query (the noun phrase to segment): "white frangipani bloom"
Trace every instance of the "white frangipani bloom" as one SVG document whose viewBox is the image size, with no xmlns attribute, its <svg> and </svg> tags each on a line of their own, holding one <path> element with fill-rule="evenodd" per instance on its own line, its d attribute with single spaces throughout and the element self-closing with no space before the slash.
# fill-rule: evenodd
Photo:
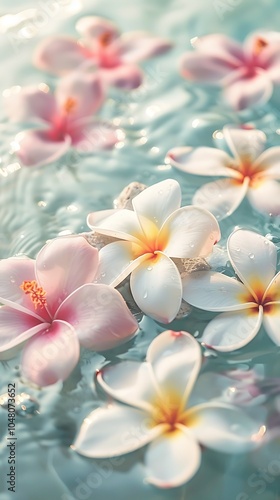
<svg viewBox="0 0 280 500">
<path fill-rule="evenodd" d="M 228 255 L 239 280 L 216 272 L 196 272 L 183 279 L 183 298 L 193 306 L 209 311 L 224 313 L 215 317 L 207 326 L 203 333 L 202 342 L 220 351 L 230 351 L 238 349 L 248 344 L 257 334 L 263 322 L 268 335 L 275 344 L 280 345 L 280 271 L 276 275 L 277 253 L 277 248 L 271 241 L 259 234 L 251 231 L 239 229 L 231 234 L 228 240 Z"/>
<path fill-rule="evenodd" d="M 182 280 L 174 259 L 204 257 L 211 253 L 213 246 L 220 238 L 219 224 L 211 213 L 199 207 L 187 206 L 180 208 L 181 202 L 181 192 L 179 184 L 175 180 L 169 179 L 158 183 L 144 190 L 132 200 L 133 210 L 122 209 L 108 210 L 93 213 L 88 216 L 88 225 L 96 233 L 112 237 L 112 242 L 103 247 L 99 254 L 100 260 L 99 271 L 95 282 L 107 284 L 115 287 L 131 274 L 130 283 L 131 291 L 135 301 L 142 311 L 153 318 L 164 323 L 169 323 L 175 318 L 180 308 L 182 300 Z"/>
<path fill-rule="evenodd" d="M 201 445 L 223 452 L 232 453 L 245 451 L 254 448 L 265 433 L 265 426 L 258 424 L 239 408 L 215 400 L 193 406 L 191 393 L 201 366 L 201 351 L 198 343 L 189 333 L 183 332 L 165 331 L 152 341 L 147 352 L 146 362 L 124 361 L 118 364 L 106 366 L 97 376 L 97 380 L 107 394 L 115 401 L 107 406 L 93 411 L 84 421 L 73 447 L 79 453 L 87 457 L 100 458 L 117 456 L 131 452 L 149 444 L 145 454 L 145 463 L 148 474 L 147 480 L 156 486 L 166 488 L 179 486 L 192 478 L 199 468 L 201 460 Z"/>
<path fill-rule="evenodd" d="M 220 149 L 205 147 L 194 148 L 188 147 L 178 147 L 170 150 L 166 159 L 175 167 L 187 173 L 196 175 L 222 177 L 224 178 L 205 184 L 197 190 L 193 198 L 193 203 L 209 210 L 219 219 L 226 217 L 236 210 L 246 196 L 253 207 L 260 212 L 273 215 L 280 215 L 280 169 L 280 146 L 272 147 L 263 151 L 266 140 L 266 136 L 262 131 L 250 128 L 239 128 L 232 126 L 226 126 L 223 130 L 224 138 L 233 156 Z"/>
</svg>

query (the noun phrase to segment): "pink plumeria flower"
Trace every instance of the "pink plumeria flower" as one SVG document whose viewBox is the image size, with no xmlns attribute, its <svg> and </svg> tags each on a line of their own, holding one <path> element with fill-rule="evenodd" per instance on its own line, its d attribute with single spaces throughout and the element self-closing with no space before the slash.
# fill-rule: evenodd
<svg viewBox="0 0 280 500">
<path fill-rule="evenodd" d="M 45 386 L 67 378 L 79 360 L 80 345 L 98 351 L 109 349 L 121 344 L 131 338 L 137 329 L 137 324 L 119 293 L 109 286 L 93 284 L 98 266 L 98 251 L 89 245 L 83 236 L 76 236 L 56 239 L 45 245 L 38 254 L 36 261 L 28 258 L 8 258 L 0 261 L 0 303 L 4 304 L 0 309 L 0 359 L 9 359 L 23 346 L 22 363 L 22 373 L 30 381 L 40 386 Z"/>
<path fill-rule="evenodd" d="M 103 80 L 106 84 L 129 90 L 136 88 L 141 84 L 143 76 L 141 71 L 137 64 L 138 62 L 149 58 L 167 51 L 171 46 L 170 42 L 143 32 L 133 32 L 121 35 L 118 29 L 112 22 L 99 17 L 89 16 L 80 19 L 76 26 L 77 30 L 82 36 L 82 40 L 78 41 L 69 37 L 60 36 L 44 40 L 35 51 L 34 64 L 41 69 L 57 75 L 63 75 L 83 64 L 90 65 L 97 67 Z"/>
<path fill-rule="evenodd" d="M 176 487 L 190 480 L 199 468 L 201 460 L 201 445 L 223 452 L 230 453 L 240 452 L 253 448 L 264 432 L 263 428 L 238 408 L 221 402 L 211 401 L 193 406 L 189 401 L 201 364 L 201 353 L 198 342 L 189 334 L 184 332 L 165 331 L 152 341 L 147 351 L 146 362 L 128 361 L 105 367 L 97 376 L 97 380 L 113 402 L 106 407 L 94 410 L 85 420 L 74 443 L 74 450 L 87 457 L 98 458 L 118 456 L 138 449 L 148 444 L 145 454 L 145 463 L 148 474 L 147 481 L 161 488 Z"/>
<path fill-rule="evenodd" d="M 48 87 L 43 84 L 36 88 L 32 87 L 23 88 L 19 92 L 8 94 L 5 100 L 7 113 L 12 121 L 22 123 L 28 122 L 37 124 L 41 127 L 21 132 L 16 138 L 18 145 L 17 155 L 22 163 L 27 166 L 39 166 L 56 160 L 68 151 L 71 146 L 79 152 L 92 151 L 97 149 L 111 147 L 118 141 L 115 129 L 106 126 L 99 121 L 93 119 L 93 115 L 98 111 L 104 101 L 104 95 L 100 78 L 95 74 L 90 74 L 81 71 L 73 73 L 60 80 L 53 95 L 48 91 Z"/>
<path fill-rule="evenodd" d="M 277 249 L 273 243 L 258 233 L 240 229 L 231 234 L 228 240 L 228 253 L 230 261 L 239 279 L 232 278 L 218 272 L 197 272 L 184 278 L 183 298 L 193 306 L 209 311 L 224 313 L 215 317 L 207 326 L 203 333 L 202 340 L 205 344 L 217 350 L 226 352 L 242 348 L 255 338 L 262 324 L 265 328 L 268 335 L 275 344 L 280 345 L 280 272 L 276 274 L 277 254 Z"/>
<path fill-rule="evenodd" d="M 146 189 L 136 196 L 132 201 L 133 210 L 122 209 L 108 210 L 93 213 L 88 216 L 88 225 L 94 232 L 112 237 L 112 242 L 103 247 L 100 252 L 100 263 L 97 278 L 97 282 L 107 283 L 115 287 L 131 274 L 130 281 L 131 292 L 137 305 L 144 313 L 161 322 L 168 323 L 175 318 L 180 308 L 182 300 L 182 280 L 178 269 L 173 259 L 203 257 L 211 253 L 213 246 L 220 238 L 220 232 L 218 223 L 211 213 L 198 207 L 188 206 L 180 208 L 181 202 L 181 192 L 179 184 L 175 180 L 169 179 L 158 183 Z"/>
<path fill-rule="evenodd" d="M 189 174 L 220 177 L 224 178 L 205 184 L 197 190 L 193 198 L 193 203 L 209 210 L 219 219 L 226 217 L 236 210 L 246 196 L 253 207 L 263 214 L 280 215 L 280 173 L 280 146 L 272 147 L 264 151 L 266 136 L 262 131 L 250 128 L 240 128 L 232 126 L 226 126 L 223 130 L 223 136 L 233 156 L 220 149 L 205 147 L 194 148 L 188 147 L 179 147 L 170 150 L 167 155 L 167 160 L 175 167 Z"/>
<path fill-rule="evenodd" d="M 263 104 L 269 100 L 273 91 L 273 84 L 280 84 L 280 33 L 274 32 L 254 33 L 246 38 L 243 45 L 221 34 L 214 34 L 195 39 L 193 44 L 196 50 L 192 52 L 187 52 L 183 57 L 181 63 L 181 73 L 187 80 L 222 86 L 225 99 L 234 109 L 241 110 L 257 104 Z"/>
</svg>

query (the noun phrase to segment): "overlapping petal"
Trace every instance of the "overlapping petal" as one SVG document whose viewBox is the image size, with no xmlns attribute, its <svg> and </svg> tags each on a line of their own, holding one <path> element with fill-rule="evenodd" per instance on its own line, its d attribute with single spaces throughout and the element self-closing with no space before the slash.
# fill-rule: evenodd
<svg viewBox="0 0 280 500">
<path fill-rule="evenodd" d="M 224 88 L 224 97 L 235 110 L 240 111 L 246 108 L 252 107 L 256 105 L 261 105 L 269 100 L 273 91 L 273 85 L 265 71 L 260 69 L 255 71 L 253 74 L 248 73 L 247 69 L 240 69 L 227 78 Z"/>
<path fill-rule="evenodd" d="M 121 239 L 134 241 L 138 243 L 137 235 L 142 231 L 136 213 L 131 210 L 123 209 L 117 209 L 112 211 L 111 210 L 107 211 L 107 210 L 89 214 L 87 219 L 87 223 L 90 228 L 97 233 L 106 235 Z"/>
<path fill-rule="evenodd" d="M 219 57 L 219 55 L 211 54 L 200 52 L 187 52 L 181 59 L 180 66 L 182 75 L 187 79 L 204 83 L 206 82 L 216 84 L 221 83 L 227 76 L 229 72 L 234 68 L 234 64 L 223 57 Z"/>
<path fill-rule="evenodd" d="M 111 41 L 119 37 L 119 31 L 115 24 L 107 19 L 102 18 L 97 16 L 85 16 L 78 20 L 76 24 L 76 29 L 84 38 L 91 39 L 94 41 L 101 36 L 105 34 L 109 37 Z"/>
<path fill-rule="evenodd" d="M 18 134 L 15 139 L 19 146 L 17 154 L 21 162 L 26 166 L 35 167 L 41 166 L 45 164 L 53 162 L 65 154 L 70 147 L 71 143 L 71 139 L 69 135 L 65 135 L 63 139 L 55 141 L 51 138 L 48 130 L 28 130 Z"/>
<path fill-rule="evenodd" d="M 225 126 L 223 129 L 223 133 L 226 141 L 238 163 L 254 163 L 262 152 L 264 148 L 266 141 L 266 137 L 265 133 L 260 130 L 252 128 L 245 128 L 233 126 Z"/>
<path fill-rule="evenodd" d="M 69 37 L 61 36 L 44 39 L 38 46 L 34 54 L 33 61 L 35 66 L 42 70 L 61 76 L 75 69 L 83 63 L 85 59 L 85 54 L 82 46 L 77 43 L 77 41 Z"/>
<path fill-rule="evenodd" d="M 280 147 L 277 146 L 269 148 L 262 153 L 256 160 L 254 165 L 257 172 L 259 172 L 259 175 L 268 178 L 276 179 L 280 180 Z"/>
<path fill-rule="evenodd" d="M 266 331 L 270 338 L 276 345 L 280 346 L 280 331 L 279 327 L 280 321 L 280 302 L 274 304 L 272 304 L 266 308 L 265 307 L 263 321 Z"/>
<path fill-rule="evenodd" d="M 105 85 L 110 86 L 114 86 L 123 90 L 132 90 L 137 88 L 141 85 L 143 78 L 143 71 L 134 64 L 122 64 L 115 67 L 109 68 L 101 68 L 99 72 Z"/>
<path fill-rule="evenodd" d="M 248 192 L 248 198 L 252 206 L 258 211 L 273 216 L 280 216 L 280 183 L 272 179 L 265 179 L 265 176 L 260 182 L 250 188 Z"/>
</svg>

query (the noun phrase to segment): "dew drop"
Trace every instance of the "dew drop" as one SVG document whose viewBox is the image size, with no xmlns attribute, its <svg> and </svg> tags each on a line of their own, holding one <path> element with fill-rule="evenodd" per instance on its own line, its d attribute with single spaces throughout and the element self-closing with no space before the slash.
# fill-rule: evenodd
<svg viewBox="0 0 280 500">
<path fill-rule="evenodd" d="M 240 252 L 240 247 L 237 247 L 236 250 L 238 252 Z"/>
<path fill-rule="evenodd" d="M 252 261 L 255 257 L 256 256 L 252 253 L 251 254 L 250 252 L 249 257 Z"/>
<path fill-rule="evenodd" d="M 15 276 L 11 276 L 10 278 L 10 282 L 13 283 L 17 282 L 16 281 L 14 277 Z"/>
<path fill-rule="evenodd" d="M 148 295 L 147 291 L 146 291 L 143 296 L 144 300 L 145 299 L 149 296 Z"/>
<path fill-rule="evenodd" d="M 152 271 L 153 267 L 151 266 L 147 267 L 148 272 L 149 271 Z"/>
</svg>

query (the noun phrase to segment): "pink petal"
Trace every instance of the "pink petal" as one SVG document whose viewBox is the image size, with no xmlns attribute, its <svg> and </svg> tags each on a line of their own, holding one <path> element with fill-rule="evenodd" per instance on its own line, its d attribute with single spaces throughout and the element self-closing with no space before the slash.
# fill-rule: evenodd
<svg viewBox="0 0 280 500">
<path fill-rule="evenodd" d="M 280 37 L 279 32 L 258 32 L 248 36 L 245 41 L 244 46 L 249 58 L 255 65 L 264 69 L 269 79 L 271 79 L 275 83 L 280 83 L 280 78 L 279 74 L 280 68 Z"/>
<path fill-rule="evenodd" d="M 156 257 L 146 260 L 142 263 L 132 272 L 130 281 L 131 291 L 134 299 L 139 308 L 147 315 L 158 321 L 165 323 L 170 323 L 176 316 L 180 308 L 182 300 L 182 286 L 180 274 L 177 268 L 170 258 L 159 252 Z"/>
<path fill-rule="evenodd" d="M 187 173 L 206 176 L 224 176 L 228 177 L 239 178 L 238 172 L 233 168 L 231 168 L 232 162 L 232 158 L 225 152 L 215 148 L 201 147 L 197 148 L 185 147 L 178 147 L 170 150 L 167 154 L 167 160 L 175 167 Z"/>
<path fill-rule="evenodd" d="M 260 130 L 252 128 L 245 128 L 234 126 L 225 126 L 223 129 L 223 133 L 226 141 L 234 156 L 238 164 L 243 163 L 253 163 L 258 160 L 259 156 L 262 152 L 264 148 L 266 141 L 266 137 L 265 133 Z"/>
<path fill-rule="evenodd" d="M 211 212 L 218 220 L 220 220 L 231 215 L 239 206 L 247 194 L 248 187 L 250 180 L 246 177 L 242 184 L 231 179 L 220 179 L 216 181 L 205 184 L 195 192 L 192 201 L 193 205 L 196 205 Z"/>
<path fill-rule="evenodd" d="M 240 64 L 244 62 L 244 56 L 243 47 L 238 43 L 234 40 L 222 34 L 213 34 L 199 37 L 194 41 L 194 47 L 198 52 L 202 52 L 206 54 L 210 54 L 215 55 L 223 59 L 230 64 L 235 67 L 239 66 Z"/>
<path fill-rule="evenodd" d="M 235 70 L 234 64 L 230 61 L 218 56 L 196 51 L 198 52 L 188 52 L 181 57 L 180 66 L 181 75 L 188 80 L 209 84 L 222 84 L 230 72 Z"/>
<path fill-rule="evenodd" d="M 121 36 L 115 43 L 118 46 L 121 58 L 126 63 L 132 63 L 150 58 L 164 53 L 169 50 L 172 46 L 171 42 L 148 34 L 144 32 L 130 32 L 132 33 L 127 33 Z"/>
<path fill-rule="evenodd" d="M 110 41 L 116 39 L 119 35 L 119 31 L 115 24 L 108 20 L 100 17 L 94 16 L 85 16 L 78 20 L 76 24 L 76 30 L 84 37 L 88 39 L 95 39 L 105 34 L 111 37 Z"/>
<path fill-rule="evenodd" d="M 251 186 L 248 192 L 248 198 L 252 206 L 258 211 L 272 216 L 276 216 L 280 215 L 280 183 L 273 180 L 270 179 L 261 181 L 255 186 Z"/>
<path fill-rule="evenodd" d="M 112 149 L 120 139 L 119 133 L 115 127 L 109 123 L 95 120 L 91 118 L 85 118 L 74 122 L 71 126 L 71 134 L 73 143 L 73 147 L 81 153 L 85 153 L 102 149 Z"/>
<path fill-rule="evenodd" d="M 14 356 L 23 343 L 32 336 L 48 327 L 48 324 L 41 321 L 33 316 L 18 310 L 3 305 L 0 309 L 0 359 L 8 359 Z"/>
<path fill-rule="evenodd" d="M 119 292 L 109 286 L 101 284 L 87 284 L 72 293 L 60 306 L 55 317 L 57 319 L 65 320 L 75 328 L 81 344 L 87 348 L 99 351 L 110 349 L 120 345 L 132 338 L 138 328 L 138 324 L 130 312 L 125 302 Z"/>
<path fill-rule="evenodd" d="M 159 240 L 167 235 L 167 243 L 163 252 L 170 257 L 186 258 L 203 257 L 208 256 L 211 252 L 215 243 L 220 240 L 220 231 L 218 223 L 214 216 L 209 212 L 199 207 L 191 206 L 187 206 L 179 209 L 172 213 L 165 222 L 159 234 Z"/>
<path fill-rule="evenodd" d="M 242 70 L 236 72 L 228 78 L 226 82 L 224 82 L 224 96 L 227 102 L 237 111 L 257 105 L 265 104 L 271 97 L 273 90 L 273 86 L 268 76 L 264 70 L 256 70 L 253 75 L 248 74 L 247 71 L 242 69 Z"/>
<path fill-rule="evenodd" d="M 17 135 L 15 141 L 19 143 L 19 150 L 16 152 L 23 165 L 32 167 L 44 165 L 55 161 L 66 153 L 66 151 L 70 148 L 71 142 L 71 138 L 66 135 L 63 141 L 55 141 L 50 138 L 50 132 L 47 130 L 28 130 Z"/>
<path fill-rule="evenodd" d="M 54 96 L 51 93 L 41 90 L 37 87 L 25 87 L 27 88 L 22 88 L 20 92 L 13 93 L 4 99 L 4 107 L 11 121 L 18 122 L 50 122 L 56 111 L 56 104 Z"/>
<path fill-rule="evenodd" d="M 48 243 L 42 248 L 37 257 L 36 264 L 36 273 L 39 284 L 46 292 L 47 307 L 51 315 L 53 316 L 64 299 L 83 284 L 92 282 L 95 276 L 98 265 L 98 251 L 89 244 L 84 237 L 80 236 L 65 237 L 57 238 Z"/>
<path fill-rule="evenodd" d="M 86 59 L 83 48 L 73 38 L 60 36 L 43 40 L 36 49 L 33 60 L 35 66 L 42 70 L 47 71 L 56 75 L 63 75 L 80 66 Z"/>
<path fill-rule="evenodd" d="M 101 68 L 99 71 L 102 80 L 106 86 L 113 86 L 125 90 L 132 90 L 139 87 L 141 85 L 143 78 L 143 74 L 141 70 L 136 65 L 132 64 L 122 64 L 115 67 L 109 68 Z"/>
<path fill-rule="evenodd" d="M 22 355 L 22 372 L 24 376 L 33 383 L 39 386 L 45 386 L 53 384 L 60 380 L 65 380 L 69 375 L 78 362 L 80 352 L 78 339 L 74 330 L 71 326 L 63 321 L 56 320 L 43 332 L 39 333 L 27 342 Z"/>
<path fill-rule="evenodd" d="M 279 41 L 273 45 L 270 45 L 262 51 L 259 57 L 259 63 L 265 70 L 267 75 L 275 85 L 280 83 L 280 45 Z"/>
<path fill-rule="evenodd" d="M 73 108 L 69 113 L 68 119 L 72 122 L 74 120 L 91 116 L 97 112 L 103 103 L 104 97 L 103 87 L 99 75 L 96 73 L 88 71 L 86 65 L 84 68 L 80 68 L 80 70 L 72 72 L 61 79 L 58 84 L 55 93 L 60 112 L 63 115 L 70 99 L 73 101 Z"/>
</svg>

